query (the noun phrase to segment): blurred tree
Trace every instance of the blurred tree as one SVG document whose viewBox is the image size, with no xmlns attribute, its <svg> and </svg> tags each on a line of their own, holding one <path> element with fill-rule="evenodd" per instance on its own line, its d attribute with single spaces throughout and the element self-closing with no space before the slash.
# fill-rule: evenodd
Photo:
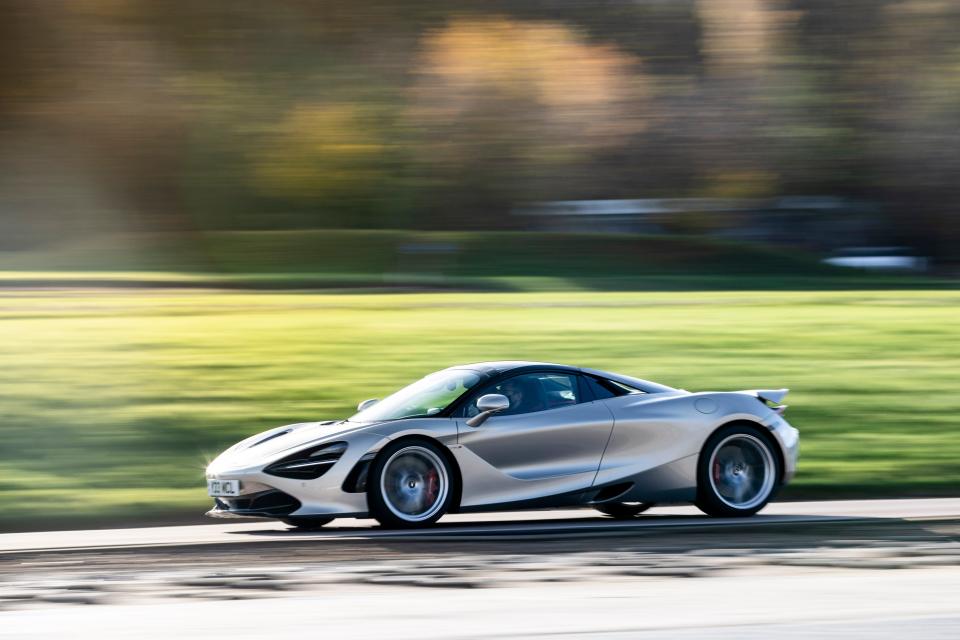
<svg viewBox="0 0 960 640">
<path fill-rule="evenodd" d="M 276 196 L 310 200 L 343 197 L 375 187 L 385 177 L 379 166 L 385 147 L 375 117 L 365 105 L 334 104 L 330 105 L 303 105 L 295 107 L 278 123 L 268 128 L 251 155 L 256 183 L 260 188 Z"/>
<path fill-rule="evenodd" d="M 0 49 L 0 243 L 9 247 L 113 229 L 167 229 L 183 234 L 204 229 L 354 226 L 488 228 L 523 224 L 509 212 L 526 201 L 586 198 L 823 195 L 880 203 L 880 239 L 910 244 L 946 263 L 960 260 L 960 226 L 956 209 L 960 143 L 960 4 L 947 0 L 706 0 L 631 3 L 609 0 L 586 4 L 555 0 L 457 0 L 443 4 L 417 0 L 297 0 L 269 5 L 251 0 L 3 0 Z"/>
<path fill-rule="evenodd" d="M 24 242 L 55 241 L 80 233 L 98 233 L 106 229 L 183 228 L 184 212 L 176 190 L 171 188 L 179 176 L 185 112 L 168 91 L 167 80 L 176 68 L 162 54 L 160 44 L 113 22 L 115 3 L 8 0 L 13 26 L 13 59 L 4 61 L 19 70 L 0 74 L 0 91 L 11 100 L 4 105 L 10 109 L 0 124 L 5 145 L 0 146 L 0 161 L 8 166 L 7 176 L 17 176 L 16 184 L 0 186 L 0 213 L 5 227 Z"/>
<path fill-rule="evenodd" d="M 624 137 L 642 129 L 646 125 L 641 104 L 647 91 L 638 61 L 611 47 L 587 43 L 575 31 L 556 23 L 515 21 L 506 18 L 460 17 L 424 37 L 418 79 L 412 90 L 408 122 L 421 171 L 438 182 L 435 215 L 472 228 L 504 225 L 503 213 L 520 200 L 559 199 L 576 187 L 583 165 L 596 150 L 622 144 Z"/>
</svg>

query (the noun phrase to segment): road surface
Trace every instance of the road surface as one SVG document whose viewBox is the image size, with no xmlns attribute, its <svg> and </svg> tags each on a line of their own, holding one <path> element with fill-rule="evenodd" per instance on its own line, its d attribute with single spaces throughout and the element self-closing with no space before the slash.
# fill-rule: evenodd
<svg viewBox="0 0 960 640">
<path fill-rule="evenodd" d="M 658 527 L 679 528 L 757 527 L 774 524 L 801 524 L 835 520 L 872 519 L 899 519 L 910 520 L 960 516 L 960 498 L 935 498 L 931 499 L 800 502 L 772 503 L 760 514 L 751 518 L 708 518 L 693 506 L 656 507 L 635 520 L 616 521 L 590 509 L 582 509 L 447 515 L 434 529 L 403 531 L 381 530 L 373 520 L 341 519 L 316 532 L 291 531 L 287 526 L 275 521 L 223 521 L 227 524 L 0 534 L 0 555 L 31 550 L 51 550 L 190 545 L 307 541 L 312 542 L 351 539 L 400 538 L 416 539 L 449 537 L 490 539 L 497 536 L 620 535 L 629 532 L 641 533 Z"/>
<path fill-rule="evenodd" d="M 629 638 L 792 638 L 954 639 L 960 637 L 960 502 L 956 499 L 775 503 L 760 516 L 744 520 L 709 520 L 684 507 L 656 509 L 632 522 L 617 522 L 583 510 L 450 516 L 432 531 L 389 532 L 364 521 L 346 520 L 317 533 L 297 533 L 270 522 L 0 535 L 0 639 L 242 639 L 307 636 L 391 639 L 558 638 L 622 639 Z"/>
</svg>

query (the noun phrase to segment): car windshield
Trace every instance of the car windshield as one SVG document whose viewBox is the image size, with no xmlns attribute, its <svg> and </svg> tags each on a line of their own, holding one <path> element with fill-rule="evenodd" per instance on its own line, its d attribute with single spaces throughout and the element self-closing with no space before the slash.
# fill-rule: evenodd
<svg viewBox="0 0 960 640">
<path fill-rule="evenodd" d="M 374 422 L 414 417 L 425 417 L 438 414 L 461 395 L 480 381 L 480 376 L 474 371 L 453 369 L 434 373 L 394 393 L 348 419 L 352 422 Z"/>
</svg>

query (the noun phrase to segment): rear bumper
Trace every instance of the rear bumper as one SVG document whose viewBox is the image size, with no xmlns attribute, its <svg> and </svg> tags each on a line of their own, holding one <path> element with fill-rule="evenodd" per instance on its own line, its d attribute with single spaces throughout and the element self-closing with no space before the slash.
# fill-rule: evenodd
<svg viewBox="0 0 960 640">
<path fill-rule="evenodd" d="M 788 484 L 796 474 L 799 454 L 799 431 L 779 415 L 768 423 L 769 428 L 779 444 L 783 459 L 783 470 L 781 484 Z"/>
</svg>

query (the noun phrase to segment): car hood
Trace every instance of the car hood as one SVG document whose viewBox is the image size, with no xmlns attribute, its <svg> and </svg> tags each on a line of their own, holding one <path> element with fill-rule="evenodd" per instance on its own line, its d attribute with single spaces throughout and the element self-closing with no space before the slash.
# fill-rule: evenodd
<svg viewBox="0 0 960 640">
<path fill-rule="evenodd" d="M 364 430 L 379 423 L 371 422 L 353 422 L 342 420 L 298 423 L 270 429 L 247 438 L 227 449 L 210 464 L 211 467 L 227 464 L 231 467 L 239 467 L 263 463 L 312 443 L 319 443 L 360 430 Z"/>
</svg>

